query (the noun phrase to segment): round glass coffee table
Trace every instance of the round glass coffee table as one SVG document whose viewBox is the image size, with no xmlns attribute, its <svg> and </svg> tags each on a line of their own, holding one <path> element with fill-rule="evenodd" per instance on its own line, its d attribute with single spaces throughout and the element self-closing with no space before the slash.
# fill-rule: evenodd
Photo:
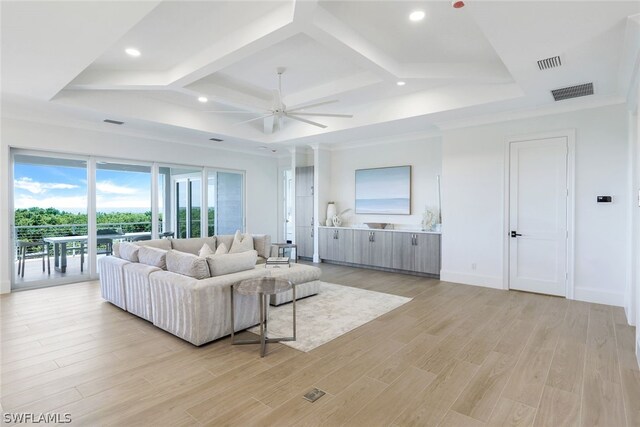
<svg viewBox="0 0 640 427">
<path fill-rule="evenodd" d="M 296 310 L 295 306 L 296 302 L 295 284 L 288 280 L 274 277 L 263 277 L 259 278 L 248 279 L 231 286 L 230 290 L 231 294 L 231 341 L 232 345 L 245 344 L 261 344 L 260 353 L 262 358 L 265 356 L 267 343 L 273 343 L 296 340 Z M 253 296 L 258 296 L 258 301 L 260 316 L 260 338 L 256 340 L 235 340 L 235 333 L 234 292 L 242 295 Z M 267 334 L 268 307 L 270 296 L 288 291 L 291 290 L 293 295 L 292 306 L 293 336 L 289 337 L 269 338 Z"/>
</svg>

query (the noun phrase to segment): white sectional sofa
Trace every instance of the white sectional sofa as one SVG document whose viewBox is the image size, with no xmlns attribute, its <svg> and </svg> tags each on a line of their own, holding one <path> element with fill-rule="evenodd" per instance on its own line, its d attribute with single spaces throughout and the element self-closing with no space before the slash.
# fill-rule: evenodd
<svg viewBox="0 0 640 427">
<path fill-rule="evenodd" d="M 320 268 L 292 263 L 290 269 L 267 270 L 262 264 L 271 252 L 271 241 L 269 235 L 253 235 L 253 245 L 257 253 L 258 264 L 242 271 L 208 277 L 192 277 L 172 271 L 167 271 L 165 266 L 143 259 L 139 262 L 119 258 L 119 246 L 114 244 L 114 256 L 99 258 L 98 266 L 102 296 L 106 300 L 197 346 L 231 334 L 230 313 L 230 289 L 233 284 L 248 278 L 268 276 L 283 277 L 295 283 L 297 300 L 319 292 Z M 136 242 L 138 246 L 170 251 L 173 257 L 181 253 L 181 257 L 194 259 L 205 242 L 213 251 L 221 242 L 230 248 L 234 235 L 189 239 L 165 239 Z M 256 297 L 237 295 L 234 299 L 235 320 L 234 331 L 240 331 L 259 323 L 258 303 Z M 290 292 L 274 296 L 270 302 L 275 305 L 290 302 L 292 297 Z"/>
</svg>

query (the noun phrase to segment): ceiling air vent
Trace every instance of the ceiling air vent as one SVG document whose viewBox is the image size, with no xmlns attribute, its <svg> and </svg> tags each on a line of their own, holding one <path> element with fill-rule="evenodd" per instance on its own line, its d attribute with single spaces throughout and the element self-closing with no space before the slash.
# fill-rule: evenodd
<svg viewBox="0 0 640 427">
<path fill-rule="evenodd" d="M 585 96 L 594 94 L 593 86 L 593 82 L 584 84 L 562 88 L 551 91 L 555 101 L 559 101 L 567 99 Z"/>
<path fill-rule="evenodd" d="M 105 119 L 104 122 L 107 123 L 118 125 L 120 125 L 124 124 L 124 122 L 115 120 L 107 119 Z"/>
<path fill-rule="evenodd" d="M 217 138 L 210 138 L 211 141 L 217 142 L 221 142 L 224 140 Z"/>
<path fill-rule="evenodd" d="M 556 56 L 548 58 L 537 61 L 538 66 L 540 70 L 546 70 L 552 68 L 558 67 L 562 65 L 561 60 L 559 56 Z"/>
</svg>

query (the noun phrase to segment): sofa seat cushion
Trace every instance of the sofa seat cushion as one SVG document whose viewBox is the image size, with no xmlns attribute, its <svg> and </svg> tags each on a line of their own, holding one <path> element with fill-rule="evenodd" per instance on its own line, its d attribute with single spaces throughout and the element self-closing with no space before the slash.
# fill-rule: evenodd
<svg viewBox="0 0 640 427">
<path fill-rule="evenodd" d="M 272 269 L 266 270 L 270 272 L 272 277 L 284 278 L 296 284 L 299 284 L 319 280 L 321 275 L 321 272 L 320 268 L 315 267 L 302 264 L 292 263 L 290 268 L 276 269 Z M 264 269 L 264 266 L 260 267 Z"/>
<path fill-rule="evenodd" d="M 201 258 L 195 255 L 175 250 L 169 250 L 166 255 L 167 270 L 179 274 L 197 279 L 204 279 L 210 277 L 209 267 L 205 258 Z"/>
<path fill-rule="evenodd" d="M 253 269 L 255 267 L 257 258 L 257 252 L 254 250 L 251 251 L 233 254 L 229 253 L 230 254 L 211 255 L 206 258 L 211 276 L 214 277 Z"/>
<path fill-rule="evenodd" d="M 139 248 L 138 255 L 139 263 L 158 268 L 166 270 L 166 256 L 167 250 L 159 249 L 154 247 L 142 246 Z"/>
</svg>

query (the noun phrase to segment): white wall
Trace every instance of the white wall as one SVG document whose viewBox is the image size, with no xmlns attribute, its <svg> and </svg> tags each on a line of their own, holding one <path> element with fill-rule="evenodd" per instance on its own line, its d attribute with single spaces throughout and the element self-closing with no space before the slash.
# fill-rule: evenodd
<svg viewBox="0 0 640 427">
<path fill-rule="evenodd" d="M 335 201 L 338 212 L 348 208 L 355 209 L 355 169 L 410 165 L 412 166 L 412 186 L 411 215 L 357 215 L 353 213 L 346 215 L 347 223 L 351 225 L 369 222 L 385 222 L 399 225 L 399 227 L 420 227 L 425 206 L 437 207 L 437 175 L 441 174 L 442 145 L 439 137 L 424 138 L 414 140 L 391 140 L 380 144 L 340 149 L 334 149 L 331 153 L 331 185 L 330 200 Z M 319 208 L 320 212 L 325 214 L 319 217 L 322 222 L 326 217 L 326 205 Z"/>
<path fill-rule="evenodd" d="M 505 286 L 503 282 L 503 270 L 505 145 L 508 137 L 527 134 L 574 128 L 576 132 L 575 259 L 575 298 L 622 306 L 630 267 L 628 262 L 630 221 L 629 216 L 628 163 L 627 113 L 623 104 L 579 111 L 445 131 L 443 135 L 443 228 L 442 279 L 460 282 L 501 288 Z M 615 201 L 609 205 L 596 205 L 596 195 L 612 195 Z"/>
<path fill-rule="evenodd" d="M 277 235 L 278 211 L 278 161 L 276 157 L 249 154 L 200 146 L 176 144 L 89 130 L 67 128 L 3 118 L 1 133 L 0 172 L 1 191 L 0 206 L 0 291 L 4 293 L 10 290 L 11 264 L 9 194 L 9 177 L 10 159 L 8 155 L 9 147 L 98 156 L 145 161 L 226 168 L 246 171 L 246 223 L 248 232 Z"/>
</svg>

